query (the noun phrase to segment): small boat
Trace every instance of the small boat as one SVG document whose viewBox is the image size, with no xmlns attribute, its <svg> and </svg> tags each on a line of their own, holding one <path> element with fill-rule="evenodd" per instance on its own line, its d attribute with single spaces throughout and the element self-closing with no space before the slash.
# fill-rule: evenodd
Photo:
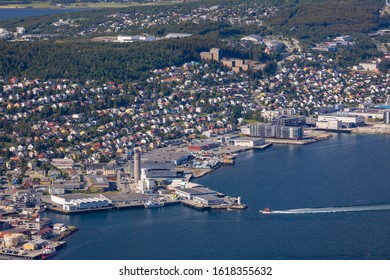
<svg viewBox="0 0 390 280">
<path fill-rule="evenodd" d="M 164 206 L 164 202 L 151 201 L 147 201 L 149 202 L 144 203 L 144 207 L 147 208 L 157 208 L 162 207 Z"/>
<path fill-rule="evenodd" d="M 264 210 L 259 210 L 260 213 L 265 214 L 270 214 L 271 212 L 270 208 L 266 207 L 268 208 L 262 209 Z"/>
<path fill-rule="evenodd" d="M 42 254 L 42 258 L 43 260 L 51 257 L 56 254 L 56 250 L 54 246 L 47 246 L 43 249 Z"/>
</svg>

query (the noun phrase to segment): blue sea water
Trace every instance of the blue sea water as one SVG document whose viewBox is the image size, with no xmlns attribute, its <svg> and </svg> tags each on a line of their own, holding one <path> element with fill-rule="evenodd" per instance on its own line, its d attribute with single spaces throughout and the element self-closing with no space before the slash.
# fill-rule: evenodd
<svg viewBox="0 0 390 280">
<path fill-rule="evenodd" d="M 23 8 L 17 9 L 1 9 L 1 5 L 0 7 L 0 21 L 4 20 L 29 17 L 33 16 L 37 16 L 53 14 L 67 13 L 72 12 L 78 11 L 81 9 L 41 9 L 29 8 L 21 9 Z"/>
<path fill-rule="evenodd" d="M 249 208 L 243 211 L 199 211 L 178 205 L 155 209 L 140 209 L 93 213 L 69 216 L 47 213 L 54 221 L 78 226 L 80 230 L 68 238 L 68 246 L 58 251 L 55 259 L 273 259 L 390 259 L 390 211 L 370 211 L 371 205 L 390 205 L 390 136 L 369 135 L 365 136 L 339 134 L 328 140 L 305 146 L 276 145 L 264 151 L 249 151 L 240 154 L 235 166 L 227 166 L 195 181 L 229 195 L 240 196 Z M 362 212 L 345 212 L 306 214 L 263 215 L 257 210 L 269 207 L 273 210 L 285 210 L 301 208 L 347 207 L 364 206 Z"/>
</svg>

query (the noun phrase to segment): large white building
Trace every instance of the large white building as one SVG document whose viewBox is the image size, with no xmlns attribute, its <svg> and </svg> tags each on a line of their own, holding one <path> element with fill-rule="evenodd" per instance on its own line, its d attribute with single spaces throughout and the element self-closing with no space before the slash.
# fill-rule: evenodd
<svg viewBox="0 0 390 280">
<path fill-rule="evenodd" d="M 69 211 L 76 210 L 84 210 L 89 209 L 100 208 L 109 206 L 109 200 L 100 196 L 94 196 L 82 194 L 70 194 L 66 195 L 51 195 L 52 202 L 62 205 L 63 210 Z"/>
<path fill-rule="evenodd" d="M 165 37 L 166 39 L 177 38 L 183 38 L 192 36 L 194 34 L 186 33 L 168 33 Z"/>
<path fill-rule="evenodd" d="M 135 35 L 131 36 L 118 36 L 117 41 L 118 39 L 118 42 L 127 42 L 144 41 L 155 41 L 156 39 L 156 37 L 155 36 L 143 35 Z"/>
<path fill-rule="evenodd" d="M 193 199 L 195 201 L 206 206 L 217 205 L 225 203 L 223 198 L 212 195 L 203 195 L 201 196 L 194 196 Z"/>
<path fill-rule="evenodd" d="M 341 121 L 342 125 L 342 127 L 352 127 L 364 125 L 364 117 L 360 116 L 356 116 L 338 115 L 319 115 L 317 124 L 318 126 L 318 122 L 326 122 L 333 121 L 338 120 L 336 121 Z"/>
<path fill-rule="evenodd" d="M 190 188 L 176 189 L 175 191 L 178 196 L 183 198 L 190 199 L 191 199 L 196 196 L 198 197 L 208 195 L 212 195 L 214 196 L 218 194 L 216 191 L 207 188 L 201 187 L 196 187 L 194 188 Z"/>
<path fill-rule="evenodd" d="M 249 41 L 255 43 L 259 43 L 263 42 L 263 38 L 261 36 L 254 34 L 253 35 L 249 35 L 242 38 L 241 37 L 241 41 Z"/>
<path fill-rule="evenodd" d="M 339 120 L 329 120 L 325 121 L 320 121 L 316 122 L 316 127 L 320 129 L 330 129 L 337 130 L 342 128 L 342 122 Z"/>
<path fill-rule="evenodd" d="M 229 144 L 231 145 L 245 147 L 253 147 L 260 146 L 265 144 L 265 140 L 264 138 L 250 137 L 238 137 L 240 138 L 236 138 L 229 140 Z"/>
</svg>

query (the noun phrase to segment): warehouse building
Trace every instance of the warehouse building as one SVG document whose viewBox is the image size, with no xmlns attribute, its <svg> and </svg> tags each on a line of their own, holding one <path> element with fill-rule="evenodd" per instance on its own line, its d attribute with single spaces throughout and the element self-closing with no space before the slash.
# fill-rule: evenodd
<svg viewBox="0 0 390 280">
<path fill-rule="evenodd" d="M 105 193 L 100 195 L 100 197 L 107 199 L 111 204 L 125 204 L 138 203 L 142 203 L 146 202 L 150 200 L 150 197 L 144 194 L 138 193 Z"/>
<path fill-rule="evenodd" d="M 76 210 L 82 210 L 100 208 L 109 206 L 109 200 L 100 196 L 94 196 L 82 194 L 68 194 L 66 195 L 51 195 L 52 202 L 56 203 L 62 206 L 63 210 L 69 211 Z"/>
<path fill-rule="evenodd" d="M 194 195 L 193 200 L 201 204 L 206 206 L 219 205 L 225 203 L 223 198 L 212 195 L 204 195 L 200 196 L 195 196 Z"/>
<path fill-rule="evenodd" d="M 360 116 L 355 116 L 339 114 L 335 114 L 337 115 L 319 115 L 318 118 L 318 122 L 327 122 L 333 120 L 337 120 L 341 121 L 343 129 L 344 128 L 349 128 L 353 127 L 362 126 L 365 124 L 364 119 L 364 117 Z"/>
<path fill-rule="evenodd" d="M 219 194 L 215 191 L 208 188 L 200 187 L 196 187 L 194 188 L 190 188 L 176 189 L 175 191 L 178 196 L 183 198 L 190 199 L 191 199 L 196 196 L 212 195 L 216 195 Z"/>
<path fill-rule="evenodd" d="M 238 137 L 240 138 L 236 138 L 229 140 L 229 145 L 239 146 L 244 147 L 253 147 L 260 146 L 265 144 L 265 140 L 264 138 L 250 137 Z"/>
<path fill-rule="evenodd" d="M 198 152 L 213 149 L 218 147 L 218 144 L 213 142 L 201 142 L 199 143 L 195 143 L 191 145 L 188 146 L 189 151 L 196 152 Z"/>
</svg>

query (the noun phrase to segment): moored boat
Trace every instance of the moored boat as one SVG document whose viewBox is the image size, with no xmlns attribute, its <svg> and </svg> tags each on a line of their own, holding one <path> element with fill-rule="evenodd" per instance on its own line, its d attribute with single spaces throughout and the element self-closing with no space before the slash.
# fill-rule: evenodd
<svg viewBox="0 0 390 280">
<path fill-rule="evenodd" d="M 53 246 L 47 246 L 43 249 L 42 254 L 42 259 L 46 259 L 51 257 L 56 254 L 56 248 Z"/>
<path fill-rule="evenodd" d="M 151 201 L 147 201 L 149 202 L 144 203 L 144 207 L 147 208 L 155 208 L 162 207 L 164 206 L 164 202 Z"/>
</svg>

